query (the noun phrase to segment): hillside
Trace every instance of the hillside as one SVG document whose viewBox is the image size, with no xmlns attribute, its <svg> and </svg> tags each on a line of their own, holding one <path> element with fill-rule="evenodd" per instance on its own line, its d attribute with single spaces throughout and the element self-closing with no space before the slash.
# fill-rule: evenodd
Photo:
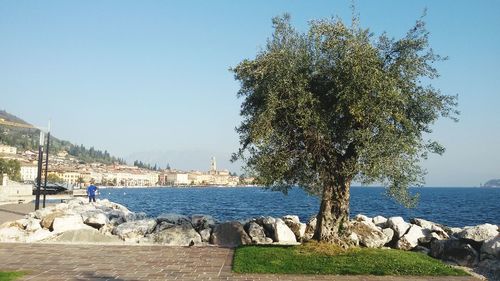
<svg viewBox="0 0 500 281">
<path fill-rule="evenodd" d="M 50 153 L 57 153 L 65 150 L 69 155 L 73 156 L 83 162 L 97 162 L 106 164 L 110 164 L 114 162 L 118 162 L 124 164 L 124 160 L 110 155 L 107 151 L 98 150 L 92 147 L 88 149 L 82 145 L 76 145 L 65 140 L 61 140 L 51 135 Z M 18 127 L 8 126 L 0 124 L 0 143 L 16 147 L 19 150 L 38 150 L 39 134 L 37 129 L 24 128 Z M 18 117 L 3 110 L 0 110 L 0 119 L 21 124 L 30 125 L 29 123 Z"/>
</svg>

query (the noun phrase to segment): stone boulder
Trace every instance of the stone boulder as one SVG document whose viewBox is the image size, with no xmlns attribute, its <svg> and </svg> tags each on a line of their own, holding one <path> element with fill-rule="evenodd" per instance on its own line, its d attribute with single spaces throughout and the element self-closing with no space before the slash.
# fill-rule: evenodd
<svg viewBox="0 0 500 281">
<path fill-rule="evenodd" d="M 487 224 L 481 224 L 483 225 L 479 225 L 471 227 L 467 227 L 465 228 L 455 236 L 462 239 L 472 240 L 476 242 L 480 242 L 491 239 L 495 237 L 499 234 L 497 225 Z"/>
<path fill-rule="evenodd" d="M 157 224 L 155 219 L 147 219 L 145 220 L 141 220 L 126 222 L 117 226 L 117 227 L 113 229 L 113 234 L 116 235 L 123 240 L 128 241 L 137 241 L 138 238 L 143 237 L 147 234 L 152 233 L 155 228 Z"/>
<path fill-rule="evenodd" d="M 386 242 L 383 244 L 385 245 L 393 240 L 395 232 L 390 228 L 384 228 L 383 230 L 382 228 L 382 233 L 387 237 Z"/>
<path fill-rule="evenodd" d="M 479 255 L 477 251 L 469 244 L 460 240 L 451 239 L 449 240 L 434 240 L 431 242 L 430 255 L 433 257 L 441 259 L 445 261 L 450 261 L 462 266 L 466 266 L 471 267 L 475 266 L 479 261 Z"/>
<path fill-rule="evenodd" d="M 387 243 L 388 237 L 371 222 L 365 221 L 354 221 L 351 225 L 351 231 L 356 234 L 359 240 L 359 244 L 366 247 L 373 248 L 378 248 L 382 246 Z"/>
<path fill-rule="evenodd" d="M 91 227 L 83 223 L 82 217 L 79 215 L 66 215 L 64 216 L 55 218 L 52 225 L 53 232 L 58 233 L 59 233 L 71 230 L 89 229 L 93 227 Z"/>
<path fill-rule="evenodd" d="M 27 218 L 23 224 L 24 229 L 29 232 L 34 232 L 40 229 L 42 229 L 41 222 L 41 220 L 40 219 L 32 218 Z"/>
<path fill-rule="evenodd" d="M 108 236 L 101 233 L 97 230 L 93 228 L 86 228 L 88 229 L 72 230 L 67 231 L 49 239 L 44 240 L 46 241 L 54 242 L 77 243 L 124 243 L 118 237 L 114 236 Z"/>
<path fill-rule="evenodd" d="M 172 213 L 166 213 L 159 215 L 156 219 L 157 223 L 166 222 L 178 225 L 188 224 L 191 225 L 191 220 L 188 216 Z"/>
<path fill-rule="evenodd" d="M 25 242 L 27 237 L 26 233 L 21 229 L 18 227 L 12 226 L 14 227 L 8 227 L 0 228 L 0 242 Z"/>
<path fill-rule="evenodd" d="M 158 223 L 154 231 L 155 232 L 159 232 L 172 227 L 178 225 L 176 224 L 171 223 L 164 221 L 159 223 Z"/>
<path fill-rule="evenodd" d="M 204 229 L 211 228 L 213 228 L 215 225 L 215 220 L 212 216 L 208 215 L 203 215 L 197 214 L 199 215 L 192 215 L 191 218 L 191 223 L 195 230 L 200 231 Z"/>
<path fill-rule="evenodd" d="M 88 211 L 81 214 L 83 222 L 88 225 L 93 227 L 99 229 L 103 226 L 110 223 L 108 217 L 103 211 L 99 210 L 96 210 L 92 211 Z"/>
<path fill-rule="evenodd" d="M 306 224 L 305 223 L 301 223 L 298 216 L 292 215 L 288 215 L 283 217 L 282 218 L 282 219 L 289 228 L 291 229 L 295 236 L 297 241 L 301 241 L 302 237 L 304 237 L 305 232 L 306 228 Z"/>
<path fill-rule="evenodd" d="M 261 225 L 264 229 L 265 233 L 267 237 L 274 237 L 275 235 L 275 225 L 276 219 L 272 217 L 268 216 L 264 216 L 266 217 L 261 217 L 257 218 L 254 220 L 257 224 Z"/>
<path fill-rule="evenodd" d="M 273 239 L 275 242 L 282 243 L 295 243 L 297 242 L 296 237 L 292 230 L 287 226 L 283 220 L 279 218 L 275 220 L 274 229 L 274 235 Z"/>
<path fill-rule="evenodd" d="M 220 224 L 215 227 L 211 236 L 210 241 L 213 244 L 228 247 L 236 247 L 240 245 L 251 244 L 251 239 L 245 231 L 242 224 L 239 222 L 234 221 L 232 222 L 228 222 Z"/>
<path fill-rule="evenodd" d="M 126 220 L 127 213 L 121 210 L 116 209 L 112 209 L 112 210 L 105 213 L 110 224 L 116 226 L 121 224 L 125 222 Z"/>
<path fill-rule="evenodd" d="M 428 229 L 423 229 L 426 235 L 425 236 L 418 239 L 418 243 L 421 245 L 426 246 L 426 247 L 431 245 L 429 244 L 434 240 L 444 240 L 444 238 L 436 233 L 437 232 L 428 232 Z"/>
<path fill-rule="evenodd" d="M 368 217 L 365 215 L 361 214 L 357 214 L 354 218 L 355 221 L 360 222 L 364 221 L 368 222 L 372 222 L 372 219 Z"/>
<path fill-rule="evenodd" d="M 372 221 L 375 225 L 383 229 L 388 227 L 386 225 L 387 223 L 387 218 L 386 218 L 382 216 L 377 216 L 373 218 Z"/>
<path fill-rule="evenodd" d="M 41 228 L 37 230 L 29 235 L 26 240 L 27 243 L 31 243 L 43 241 L 51 238 L 58 234 L 57 233 L 49 231 L 48 229 L 43 229 Z"/>
<path fill-rule="evenodd" d="M 204 229 L 200 231 L 199 230 L 199 234 L 201 237 L 201 241 L 204 242 L 209 242 L 210 240 L 211 235 L 212 231 L 210 228 L 205 228 L 207 229 Z"/>
<path fill-rule="evenodd" d="M 52 208 L 45 208 L 37 210 L 34 212 L 30 213 L 30 216 L 34 216 L 33 217 L 41 220 L 48 215 L 54 213 L 54 209 Z"/>
<path fill-rule="evenodd" d="M 304 236 L 303 235 L 304 240 L 309 240 L 313 238 L 315 231 L 317 223 L 317 219 L 315 215 L 313 218 L 312 216 L 306 224 L 306 228 Z"/>
<path fill-rule="evenodd" d="M 418 246 L 419 239 L 425 237 L 431 233 L 429 229 L 424 229 L 421 227 L 417 225 L 411 225 L 410 229 L 397 241 L 396 246 L 397 249 L 406 250 L 410 250 Z"/>
<path fill-rule="evenodd" d="M 497 235 L 497 236 L 488 240 L 484 241 L 480 251 L 481 259 L 496 259 L 500 260 L 500 235 Z"/>
<path fill-rule="evenodd" d="M 419 226 L 423 229 L 426 229 L 435 234 L 436 235 L 432 235 L 432 237 L 440 240 L 445 239 L 449 239 L 449 234 L 444 230 L 443 226 L 440 225 L 433 222 L 418 218 L 414 218 L 410 221 L 414 224 Z"/>
<path fill-rule="evenodd" d="M 395 234 L 398 239 L 402 237 L 408 230 L 410 228 L 410 224 L 404 221 L 405 220 L 401 217 L 392 217 L 387 220 L 387 226 L 392 229 L 394 230 Z"/>
<path fill-rule="evenodd" d="M 189 246 L 201 244 L 202 240 L 201 237 L 191 225 L 185 224 L 175 225 L 171 227 L 158 232 L 151 234 L 151 237 L 154 242 L 157 243 L 174 246 Z"/>
<path fill-rule="evenodd" d="M 500 280 L 500 259 L 494 259 L 496 260 L 490 259 L 484 259 L 486 260 L 482 260 L 478 265 L 479 270 L 480 268 L 480 273 L 485 275 L 489 277 L 488 280 L 492 281 L 496 281 Z"/>
<path fill-rule="evenodd" d="M 55 212 L 53 212 L 45 214 L 42 218 L 41 216 L 41 226 L 46 229 L 52 230 L 52 226 L 55 218 L 64 216 L 65 214 L 59 211 Z"/>
<path fill-rule="evenodd" d="M 270 238 L 266 237 L 265 233 L 264 228 L 255 222 L 250 222 L 246 224 L 244 228 L 248 234 L 251 239 L 252 243 L 257 244 L 264 244 L 271 243 L 274 241 Z"/>
</svg>

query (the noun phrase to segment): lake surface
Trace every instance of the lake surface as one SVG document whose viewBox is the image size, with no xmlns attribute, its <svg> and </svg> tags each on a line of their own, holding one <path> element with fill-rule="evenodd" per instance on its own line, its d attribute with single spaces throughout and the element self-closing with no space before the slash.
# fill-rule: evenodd
<svg viewBox="0 0 500 281">
<path fill-rule="evenodd" d="M 319 209 L 319 198 L 309 195 L 299 188 L 294 188 L 286 196 L 281 193 L 254 187 L 236 188 L 205 187 L 195 188 L 179 188 L 165 187 L 163 188 L 148 188 L 102 189 L 99 198 L 105 198 L 124 205 L 134 212 L 144 212 L 152 217 L 156 216 L 162 213 L 175 213 L 187 215 L 200 214 L 206 214 L 211 215 L 220 221 L 241 220 L 259 216 L 268 216 L 279 217 L 289 214 L 298 215 L 302 222 L 306 222 L 310 217 L 316 215 Z M 421 200 L 415 209 L 407 209 L 385 196 L 383 188 L 353 187 L 351 193 L 351 216 L 361 213 L 370 217 L 381 215 L 386 217 L 395 216 L 401 216 L 408 220 L 414 217 L 422 218 L 450 226 L 458 226 L 475 225 L 485 223 L 500 224 L 500 188 L 419 188 L 411 189 L 412 193 L 418 192 Z"/>
</svg>

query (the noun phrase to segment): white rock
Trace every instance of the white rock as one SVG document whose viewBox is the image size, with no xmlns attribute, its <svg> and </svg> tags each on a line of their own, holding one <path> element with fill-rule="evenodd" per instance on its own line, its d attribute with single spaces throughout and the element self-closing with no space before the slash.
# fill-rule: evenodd
<svg viewBox="0 0 500 281">
<path fill-rule="evenodd" d="M 390 228 L 386 228 L 382 229 L 382 231 L 386 237 L 386 241 L 385 241 L 384 245 L 392 241 L 395 231 Z"/>
<path fill-rule="evenodd" d="M 361 214 L 357 214 L 354 218 L 354 220 L 359 222 L 363 221 L 372 222 L 372 219 L 368 217 L 365 215 Z"/>
<path fill-rule="evenodd" d="M 201 237 L 201 241 L 204 242 L 209 242 L 211 234 L 211 230 L 210 228 L 206 228 L 202 230 L 199 233 Z"/>
<path fill-rule="evenodd" d="M 275 231 L 273 239 L 275 242 L 286 243 L 295 243 L 297 242 L 296 237 L 292 230 L 284 223 L 284 221 L 278 218 L 275 221 L 274 227 Z"/>
<path fill-rule="evenodd" d="M 301 240 L 305 233 L 306 228 L 306 224 L 300 222 L 299 217 L 295 215 L 287 215 L 282 218 L 282 219 L 285 223 L 292 231 L 296 237 L 296 240 Z"/>
<path fill-rule="evenodd" d="M 430 234 L 430 230 L 425 229 L 425 230 L 421 227 L 417 225 L 411 225 L 411 226 L 407 233 L 404 235 L 397 241 L 396 246 L 397 249 L 408 250 L 410 250 L 414 248 L 418 245 L 418 240 L 426 236 L 426 234 Z"/>
<path fill-rule="evenodd" d="M 104 212 L 100 210 L 96 210 L 94 211 L 89 211 L 82 213 L 82 219 L 84 223 L 98 229 L 104 225 L 108 224 L 109 223 L 109 219 L 108 218 Z"/>
<path fill-rule="evenodd" d="M 50 242 L 54 241 L 54 242 L 77 243 L 96 243 L 100 244 L 105 243 L 124 243 L 118 237 L 114 236 L 110 236 L 104 235 L 97 230 L 93 228 L 88 229 L 72 230 L 61 233 L 56 236 L 44 241 Z"/>
<path fill-rule="evenodd" d="M 59 203 L 61 204 L 57 204 L 55 207 L 56 210 L 60 210 L 63 211 L 68 209 L 69 207 L 70 206 L 66 203 Z"/>
<path fill-rule="evenodd" d="M 376 248 L 381 247 L 385 244 L 388 239 L 386 235 L 373 224 L 370 219 L 370 221 L 354 221 L 351 226 L 351 229 L 353 233 L 357 234 L 359 241 L 360 245 L 372 248 Z"/>
<path fill-rule="evenodd" d="M 34 232 L 42 228 L 41 224 L 41 220 L 33 218 L 29 219 L 27 219 L 25 226 L 25 230 L 29 232 Z"/>
<path fill-rule="evenodd" d="M 183 224 L 181 225 L 175 225 L 160 232 L 157 232 L 151 235 L 153 241 L 157 243 L 174 246 L 189 246 L 201 244 L 202 240 L 201 237 L 190 224 Z"/>
<path fill-rule="evenodd" d="M 387 222 L 387 226 L 395 231 L 396 236 L 399 238 L 403 236 L 410 227 L 410 224 L 405 222 L 403 218 L 401 217 L 390 217 Z"/>
<path fill-rule="evenodd" d="M 377 216 L 373 218 L 372 221 L 375 225 L 382 228 L 386 228 L 387 218 L 386 218 L 382 216 Z"/>
<path fill-rule="evenodd" d="M 410 220 L 412 221 L 411 222 L 421 227 L 422 228 L 431 230 L 430 229 L 437 224 L 433 223 L 433 222 L 418 218 L 414 218 Z"/>
<path fill-rule="evenodd" d="M 67 216 L 57 217 L 55 218 L 52 225 L 53 231 L 55 233 L 59 233 L 71 230 L 86 229 L 90 229 L 91 227 L 83 223 L 83 221 L 80 215 L 65 215 Z"/>
<path fill-rule="evenodd" d="M 133 241 L 150 233 L 155 229 L 156 225 L 156 220 L 152 219 L 145 219 L 147 220 L 142 220 L 127 222 L 119 225 L 113 230 L 113 234 L 117 235 L 123 240 L 128 241 L 132 240 Z"/>
<path fill-rule="evenodd" d="M 351 233 L 348 237 L 348 238 L 354 245 L 355 246 L 359 246 L 359 238 L 357 234 L 353 232 L 351 232 Z"/>
<path fill-rule="evenodd" d="M 266 243 L 266 237 L 265 232 L 263 227 L 255 222 L 249 222 L 244 228 L 254 244 L 261 244 Z"/>
<path fill-rule="evenodd" d="M 311 240 L 314 235 L 317 223 L 317 218 L 315 217 L 311 217 L 307 223 L 306 226 L 306 228 L 304 236 L 303 236 L 305 240 Z"/>
<path fill-rule="evenodd" d="M 21 229 L 17 227 L 8 227 L 4 228 L 0 228 L 0 242 L 25 242 L 27 237 L 26 233 Z"/>
<path fill-rule="evenodd" d="M 42 241 L 53 237 L 57 234 L 54 232 L 52 232 L 47 229 L 43 229 L 41 228 L 39 229 L 33 233 L 32 233 L 27 237 L 26 242 L 30 243 Z"/>
<path fill-rule="evenodd" d="M 487 224 L 481 224 L 483 225 L 479 225 L 471 227 L 467 227 L 456 235 L 460 238 L 472 240 L 478 242 L 480 242 L 491 239 L 495 237 L 499 234 L 497 225 Z"/>
<path fill-rule="evenodd" d="M 34 217 L 38 219 L 42 219 L 48 215 L 54 212 L 52 208 L 42 208 L 44 209 L 40 209 L 34 212 Z"/>
<path fill-rule="evenodd" d="M 255 222 L 263 227 L 268 235 L 271 237 L 274 237 L 275 229 L 275 227 L 276 219 L 272 217 L 268 216 L 264 217 L 260 217 L 256 219 L 255 218 Z"/>
</svg>

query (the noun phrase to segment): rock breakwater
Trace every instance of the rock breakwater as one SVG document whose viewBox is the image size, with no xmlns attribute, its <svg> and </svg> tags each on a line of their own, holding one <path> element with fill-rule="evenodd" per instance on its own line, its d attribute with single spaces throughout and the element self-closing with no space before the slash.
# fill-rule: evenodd
<svg viewBox="0 0 500 281">
<path fill-rule="evenodd" d="M 244 221 L 218 222 L 210 215 L 194 215 L 189 217 L 184 215 L 169 213 L 150 218 L 145 214 L 132 212 L 124 206 L 105 199 L 94 203 L 88 203 L 85 199 L 76 198 L 66 202 L 30 213 L 25 218 L 0 225 L 0 242 L 55 243 L 106 243 L 187 246 L 205 246 L 214 245 L 230 247 L 247 244 L 298 244 L 312 238 L 316 225 L 316 219 L 312 218 L 306 223 L 301 222 L 297 216 L 289 215 L 279 218 L 266 216 L 248 219 Z M 364 247 L 379 248 L 383 247 L 421 252 L 436 258 L 462 266 L 473 267 L 500 281 L 500 241 L 499 226 L 490 224 L 452 228 L 416 217 L 407 222 L 401 217 L 386 218 L 381 216 L 370 218 L 361 214 L 355 216 L 350 222 L 352 244 Z"/>
</svg>

